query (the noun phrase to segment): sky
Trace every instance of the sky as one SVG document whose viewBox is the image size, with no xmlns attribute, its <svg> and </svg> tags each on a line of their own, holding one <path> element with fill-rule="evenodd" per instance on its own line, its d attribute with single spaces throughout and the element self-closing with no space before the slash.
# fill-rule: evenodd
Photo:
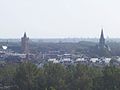
<svg viewBox="0 0 120 90">
<path fill-rule="evenodd" d="M 0 0 L 0 38 L 19 38 L 24 35 L 22 34 L 27 31 L 27 35 L 31 38 L 97 38 L 100 36 L 101 28 L 105 29 L 104 30 L 105 37 L 114 38 L 120 38 L 120 0 Z"/>
</svg>

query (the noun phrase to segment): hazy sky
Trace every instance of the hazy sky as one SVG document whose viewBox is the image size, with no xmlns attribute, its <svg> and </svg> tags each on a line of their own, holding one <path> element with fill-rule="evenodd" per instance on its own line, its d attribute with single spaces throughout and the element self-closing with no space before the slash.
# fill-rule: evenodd
<svg viewBox="0 0 120 90">
<path fill-rule="evenodd" d="M 72 37 L 70 38 L 79 37 L 99 37 L 101 28 L 103 27 L 104 28 L 104 32 L 106 37 L 120 37 L 120 0 L 0 0 L 0 38 L 20 38 L 23 34 L 23 32 L 27 32 L 28 36 L 32 38 L 65 38 Z"/>
</svg>

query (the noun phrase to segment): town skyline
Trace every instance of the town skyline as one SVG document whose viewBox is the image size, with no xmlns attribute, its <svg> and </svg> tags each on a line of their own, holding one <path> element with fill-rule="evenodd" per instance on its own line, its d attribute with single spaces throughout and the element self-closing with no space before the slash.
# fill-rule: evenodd
<svg viewBox="0 0 120 90">
<path fill-rule="evenodd" d="M 102 30 L 105 35 L 105 38 L 108 39 L 119 39 L 120 37 L 116 37 L 106 36 L 105 32 L 103 31 L 105 31 L 102 27 L 99 33 L 99 34 L 95 34 L 98 36 L 91 36 L 93 37 L 89 36 L 67 36 L 67 35 L 64 37 L 35 37 L 31 36 L 31 40 L 32 39 L 99 39 L 100 38 L 100 34 L 101 32 Z M 0 39 L 20 39 L 20 37 L 0 37 Z M 26 32 L 27 36 L 29 36 L 30 38 L 30 34 L 28 32 L 24 31 L 21 35 L 24 35 Z M 8 36 L 9 36 L 9 35 L 8 34 Z"/>
</svg>

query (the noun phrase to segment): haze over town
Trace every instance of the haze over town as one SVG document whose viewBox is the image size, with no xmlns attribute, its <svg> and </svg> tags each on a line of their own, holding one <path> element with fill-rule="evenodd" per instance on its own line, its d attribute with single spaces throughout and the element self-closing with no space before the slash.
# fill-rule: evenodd
<svg viewBox="0 0 120 90">
<path fill-rule="evenodd" d="M 96 37 L 98 38 L 100 34 L 101 28 L 104 28 L 104 32 L 106 37 L 116 38 L 120 38 L 120 33 L 118 32 L 120 29 L 120 11 L 119 13 L 120 4 L 119 6 L 120 1 L 118 0 L 115 1 L 111 0 L 0 0 L 0 29 L 1 33 L 0 34 L 0 38 L 17 38 L 21 37 L 22 34 L 23 36 L 23 32 L 27 32 L 28 36 L 32 38 L 69 38 L 67 37 L 74 38 L 79 38 L 83 37 L 85 38 L 89 37 L 92 38 Z"/>
</svg>

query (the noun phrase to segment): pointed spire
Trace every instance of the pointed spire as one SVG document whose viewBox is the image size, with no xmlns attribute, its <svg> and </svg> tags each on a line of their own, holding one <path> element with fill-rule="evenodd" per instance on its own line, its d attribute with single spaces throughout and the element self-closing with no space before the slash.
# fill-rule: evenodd
<svg viewBox="0 0 120 90">
<path fill-rule="evenodd" d="M 100 38 L 103 38 L 104 39 L 103 27 L 101 30 L 101 34 Z"/>
<path fill-rule="evenodd" d="M 100 45 L 103 46 L 105 45 L 105 40 L 103 31 L 103 27 L 101 30 L 101 34 L 99 42 Z"/>
<path fill-rule="evenodd" d="M 26 32 L 24 32 L 24 37 L 26 37 Z"/>
</svg>

